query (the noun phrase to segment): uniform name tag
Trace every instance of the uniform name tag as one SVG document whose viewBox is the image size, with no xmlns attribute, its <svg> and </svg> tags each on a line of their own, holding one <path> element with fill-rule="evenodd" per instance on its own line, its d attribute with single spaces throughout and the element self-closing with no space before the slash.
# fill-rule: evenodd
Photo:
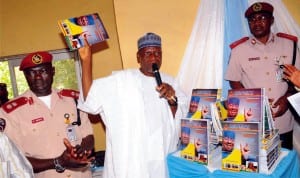
<svg viewBox="0 0 300 178">
<path fill-rule="evenodd" d="M 260 60 L 260 57 L 257 57 L 253 58 L 248 58 L 248 61 L 251 61 Z"/>
<path fill-rule="evenodd" d="M 32 124 L 38 123 L 39 122 L 44 121 L 44 118 L 42 117 L 40 117 L 32 120 Z"/>
</svg>

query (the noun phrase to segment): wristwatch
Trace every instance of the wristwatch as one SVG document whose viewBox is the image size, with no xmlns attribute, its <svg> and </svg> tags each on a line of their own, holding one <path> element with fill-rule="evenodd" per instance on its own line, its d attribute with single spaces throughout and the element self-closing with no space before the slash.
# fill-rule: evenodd
<svg viewBox="0 0 300 178">
<path fill-rule="evenodd" d="M 63 173 L 65 171 L 65 167 L 62 166 L 59 162 L 57 158 L 56 158 L 53 160 L 56 172 L 61 173 Z"/>
</svg>

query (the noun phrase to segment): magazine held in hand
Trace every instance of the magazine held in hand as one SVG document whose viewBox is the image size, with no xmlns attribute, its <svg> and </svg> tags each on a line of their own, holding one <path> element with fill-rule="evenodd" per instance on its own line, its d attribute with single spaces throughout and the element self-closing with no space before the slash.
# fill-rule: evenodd
<svg viewBox="0 0 300 178">
<path fill-rule="evenodd" d="M 96 13 L 92 13 L 94 14 L 91 14 L 75 17 L 70 18 L 58 21 L 58 24 L 62 32 L 68 46 L 70 50 L 74 50 L 80 48 L 84 46 L 84 38 L 86 37 L 89 44 L 90 45 L 91 45 L 104 41 L 109 38 L 109 37 L 105 28 L 101 20 L 99 15 Z"/>
</svg>

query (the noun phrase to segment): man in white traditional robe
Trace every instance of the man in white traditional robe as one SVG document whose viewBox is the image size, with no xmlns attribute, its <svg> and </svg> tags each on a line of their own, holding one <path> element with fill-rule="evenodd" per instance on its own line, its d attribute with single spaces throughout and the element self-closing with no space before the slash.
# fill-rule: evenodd
<svg viewBox="0 0 300 178">
<path fill-rule="evenodd" d="M 173 78 L 165 74 L 161 73 L 161 77 L 162 83 L 157 82 L 153 72 L 152 65 L 156 64 L 159 69 L 162 63 L 161 38 L 153 33 L 147 33 L 138 40 L 138 45 L 137 60 L 140 65 L 140 69 L 131 69 L 115 72 L 110 76 L 92 81 L 92 55 L 89 47 L 84 47 L 79 50 L 82 66 L 82 78 L 83 86 L 80 97 L 79 108 L 87 112 L 95 114 L 100 113 L 102 119 L 106 127 L 106 151 L 103 176 L 105 178 L 168 178 L 168 173 L 166 160 L 167 154 L 176 150 L 179 136 L 179 121 L 187 112 L 187 98 L 176 83 Z"/>
<path fill-rule="evenodd" d="M 4 119 L 0 118 L 0 177 L 3 178 L 33 178 L 34 176 L 32 166 L 24 155 L 16 146 L 3 132 L 6 124 Z"/>
</svg>

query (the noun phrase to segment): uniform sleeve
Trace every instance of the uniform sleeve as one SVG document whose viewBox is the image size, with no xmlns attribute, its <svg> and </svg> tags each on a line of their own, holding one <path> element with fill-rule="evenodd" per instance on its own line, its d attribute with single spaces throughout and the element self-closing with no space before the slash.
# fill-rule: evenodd
<svg viewBox="0 0 300 178">
<path fill-rule="evenodd" d="M 241 66 L 239 62 L 239 57 L 240 59 L 237 49 L 239 48 L 237 48 L 233 50 L 232 49 L 229 61 L 225 75 L 225 80 L 234 81 L 240 81 L 242 78 L 242 71 Z"/>
</svg>

